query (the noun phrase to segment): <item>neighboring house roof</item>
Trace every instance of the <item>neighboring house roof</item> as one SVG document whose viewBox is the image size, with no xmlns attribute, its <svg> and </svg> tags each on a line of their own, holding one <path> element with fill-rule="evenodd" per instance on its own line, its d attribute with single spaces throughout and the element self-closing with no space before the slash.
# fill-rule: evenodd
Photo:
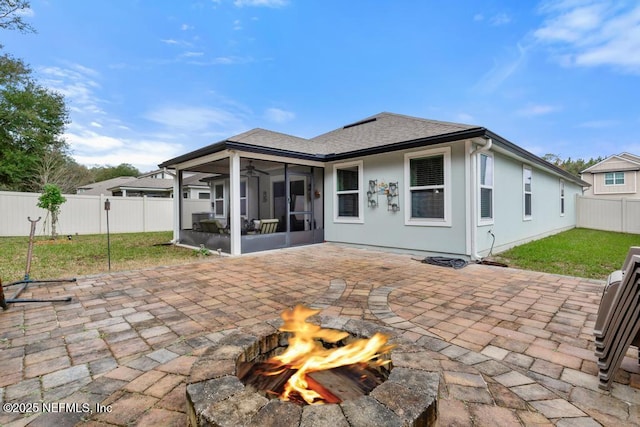
<svg viewBox="0 0 640 427">
<path fill-rule="evenodd" d="M 140 178 L 153 177 L 157 179 L 172 179 L 175 177 L 175 173 L 172 171 L 165 169 L 159 169 L 151 171 L 150 171 L 140 175 L 136 178 Z M 161 178 L 156 178 L 156 175 L 163 175 L 161 176 L 167 175 L 167 177 Z"/>
<path fill-rule="evenodd" d="M 325 162 L 437 144 L 473 138 L 491 138 L 494 147 L 550 170 L 570 181 L 584 187 L 590 186 L 590 184 L 514 144 L 483 127 L 471 125 L 430 120 L 391 113 L 383 112 L 310 139 L 302 138 L 262 129 L 254 129 L 163 162 L 159 167 L 171 167 L 184 162 L 228 149 L 276 155 Z"/>
<path fill-rule="evenodd" d="M 161 191 L 172 191 L 173 187 L 173 180 L 152 178 L 147 177 L 143 178 L 135 178 L 115 186 L 108 188 L 112 191 L 117 190 L 124 190 Z"/>
<path fill-rule="evenodd" d="M 640 157 L 627 153 L 622 153 L 617 155 L 613 155 L 608 157 L 602 161 L 582 171 L 581 173 L 600 173 L 622 171 L 640 170 Z"/>
<path fill-rule="evenodd" d="M 123 176 L 110 179 L 81 186 L 76 189 L 76 194 L 89 195 L 102 195 L 100 194 L 110 195 L 109 188 L 122 184 L 136 178 L 131 176 Z"/>
<path fill-rule="evenodd" d="M 213 174 L 203 173 L 198 172 L 184 178 L 182 182 L 183 187 L 195 187 L 197 186 L 208 187 L 208 183 L 204 180 L 215 176 Z"/>
</svg>

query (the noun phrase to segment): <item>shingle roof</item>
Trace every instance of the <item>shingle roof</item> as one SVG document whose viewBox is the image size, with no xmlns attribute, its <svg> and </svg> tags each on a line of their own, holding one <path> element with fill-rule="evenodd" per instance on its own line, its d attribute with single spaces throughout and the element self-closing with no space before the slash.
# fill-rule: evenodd
<svg viewBox="0 0 640 427">
<path fill-rule="evenodd" d="M 240 143 L 281 150 L 299 152 L 309 154 L 321 154 L 318 150 L 320 148 L 319 144 L 315 143 L 311 140 L 281 133 L 259 128 L 256 128 L 226 139 L 227 141 Z"/>
<path fill-rule="evenodd" d="M 310 139 L 302 138 L 258 128 L 243 133 L 166 161 L 158 166 L 172 168 L 177 164 L 227 149 L 237 149 L 244 151 L 274 154 L 290 157 L 322 161 L 330 161 L 442 143 L 457 141 L 473 138 L 493 138 L 495 146 L 501 146 L 509 152 L 549 169 L 583 186 L 590 185 L 481 126 L 431 120 L 385 112 L 383 112 Z"/>
<path fill-rule="evenodd" d="M 110 193 L 109 189 L 113 187 L 130 181 L 137 178 L 130 176 L 122 176 L 114 178 L 89 184 L 83 185 L 77 188 L 77 193 L 84 195 L 96 195 L 105 194 L 109 195 Z"/>
<path fill-rule="evenodd" d="M 120 184 L 115 186 L 108 189 L 111 190 L 119 188 L 134 189 L 142 189 L 165 190 L 173 190 L 173 179 L 161 179 L 145 177 L 146 178 L 135 178 L 126 182 Z"/>
<path fill-rule="evenodd" d="M 409 141 L 427 138 L 464 131 L 482 127 L 469 125 L 431 120 L 384 112 L 360 121 L 326 133 L 311 139 L 311 141 L 322 144 L 325 154 L 333 153 L 338 154 L 378 147 Z"/>
</svg>

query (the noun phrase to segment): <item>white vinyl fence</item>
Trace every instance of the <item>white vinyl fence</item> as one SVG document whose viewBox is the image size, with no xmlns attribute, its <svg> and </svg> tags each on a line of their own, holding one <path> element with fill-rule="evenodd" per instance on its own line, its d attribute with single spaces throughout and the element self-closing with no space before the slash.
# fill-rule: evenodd
<svg viewBox="0 0 640 427">
<path fill-rule="evenodd" d="M 106 213 L 103 202 L 108 198 L 110 202 L 109 221 L 109 232 L 114 233 L 168 231 L 173 230 L 173 199 L 167 198 L 91 196 L 85 195 L 63 195 L 68 200 L 61 206 L 57 229 L 58 235 L 93 234 L 101 234 L 107 231 Z M 0 236 L 29 236 L 31 226 L 28 217 L 32 219 L 43 218 L 37 223 L 36 236 L 50 234 L 50 219 L 46 210 L 37 207 L 39 193 L 0 192 Z M 191 213 L 210 210 L 209 200 L 193 200 L 185 199 L 183 209 L 183 228 L 191 228 Z"/>
<path fill-rule="evenodd" d="M 576 209 L 577 213 L 577 227 L 637 234 L 640 234 L 640 199 L 634 199 L 622 198 L 610 199 L 591 197 L 578 196 Z"/>
</svg>

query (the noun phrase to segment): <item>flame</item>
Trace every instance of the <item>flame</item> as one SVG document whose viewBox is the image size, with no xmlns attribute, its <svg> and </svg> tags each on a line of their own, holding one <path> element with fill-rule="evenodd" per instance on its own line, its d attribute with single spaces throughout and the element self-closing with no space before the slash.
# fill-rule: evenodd
<svg viewBox="0 0 640 427">
<path fill-rule="evenodd" d="M 280 398 L 289 401 L 291 393 L 295 392 L 309 404 L 318 403 L 324 403 L 325 399 L 320 393 L 309 388 L 306 375 L 312 372 L 330 369 L 346 365 L 369 362 L 391 349 L 394 345 L 386 345 L 388 338 L 380 333 L 375 333 L 370 339 L 359 339 L 341 347 L 326 349 L 319 340 L 330 343 L 335 343 L 349 336 L 349 333 L 330 329 L 324 329 L 305 320 L 321 311 L 298 305 L 291 310 L 286 310 L 280 315 L 285 322 L 279 331 L 292 332 L 287 349 L 280 355 L 272 357 L 269 362 L 297 370 L 289 379 Z M 376 360 L 371 363 L 381 367 L 389 361 Z"/>
</svg>

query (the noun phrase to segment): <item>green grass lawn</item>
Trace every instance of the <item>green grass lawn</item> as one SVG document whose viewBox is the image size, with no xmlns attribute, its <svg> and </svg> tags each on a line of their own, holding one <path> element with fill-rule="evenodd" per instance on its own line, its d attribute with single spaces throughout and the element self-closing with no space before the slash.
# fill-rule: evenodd
<svg viewBox="0 0 640 427">
<path fill-rule="evenodd" d="M 630 246 L 640 246 L 640 235 L 585 229 L 573 229 L 543 239 L 518 246 L 492 257 L 494 260 L 505 263 L 515 268 L 589 278 L 604 279 L 613 271 L 620 269 Z"/>
<path fill-rule="evenodd" d="M 107 272 L 108 266 L 107 235 L 78 235 L 69 240 L 64 235 L 55 240 L 51 240 L 47 237 L 36 237 L 34 241 L 30 277 L 36 279 L 62 278 Z M 195 250 L 161 244 L 169 242 L 173 236 L 171 232 L 111 234 L 110 238 L 111 244 L 111 272 L 165 265 L 173 265 L 197 260 Z M 29 237 L 2 237 L 0 241 L 0 277 L 4 284 L 22 279 L 25 274 Z"/>
<path fill-rule="evenodd" d="M 630 246 L 640 246 L 640 235 L 581 229 L 574 229 L 516 247 L 491 258 L 507 264 L 511 267 L 587 278 L 604 279 L 614 270 L 620 269 Z M 47 237 L 37 237 L 34 243 L 30 276 L 34 279 L 64 278 L 108 272 L 107 235 L 80 235 L 68 240 L 63 236 L 53 242 Z M 155 232 L 151 233 L 131 233 L 111 235 L 111 271 L 119 271 L 166 265 L 174 265 L 197 260 L 197 251 L 163 244 L 169 242 L 172 236 L 171 232 Z M 22 279 L 25 273 L 29 237 L 0 237 L 0 277 L 5 284 Z"/>
</svg>

